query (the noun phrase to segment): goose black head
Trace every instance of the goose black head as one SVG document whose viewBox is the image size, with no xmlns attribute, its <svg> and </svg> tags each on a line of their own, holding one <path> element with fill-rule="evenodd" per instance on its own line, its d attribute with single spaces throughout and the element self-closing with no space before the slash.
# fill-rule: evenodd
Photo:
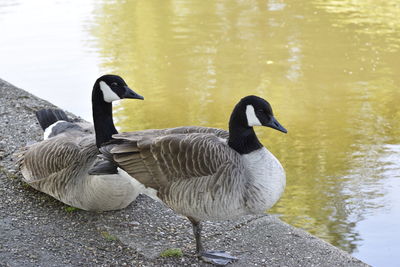
<svg viewBox="0 0 400 267">
<path fill-rule="evenodd" d="M 273 112 L 271 106 L 267 101 L 262 98 L 252 95 L 242 98 L 235 108 L 234 113 L 237 113 L 239 117 L 234 119 L 239 120 L 246 125 L 242 125 L 243 127 L 264 126 L 272 128 L 278 130 L 282 132 L 287 133 L 287 131 L 276 119 L 273 115 Z"/>
<path fill-rule="evenodd" d="M 112 107 L 112 102 L 118 100 L 126 98 L 135 99 L 144 99 L 142 96 L 130 89 L 122 78 L 116 75 L 104 75 L 97 79 L 94 85 L 92 93 L 92 104 L 93 118 L 96 137 L 96 145 L 99 147 L 112 139 L 112 135 L 118 133 L 113 122 Z"/>
<path fill-rule="evenodd" d="M 97 79 L 96 84 L 98 85 L 103 96 L 103 100 L 108 103 L 118 100 L 126 98 L 135 99 L 142 99 L 143 101 L 144 97 L 138 94 L 128 87 L 126 83 L 120 76 L 114 75 L 104 75 Z"/>
</svg>

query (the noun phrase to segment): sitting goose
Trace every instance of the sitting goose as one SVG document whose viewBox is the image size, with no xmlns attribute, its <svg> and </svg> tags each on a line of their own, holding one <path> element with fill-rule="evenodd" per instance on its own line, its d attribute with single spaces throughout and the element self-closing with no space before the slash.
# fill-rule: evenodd
<svg viewBox="0 0 400 267">
<path fill-rule="evenodd" d="M 217 264 L 226 264 L 238 258 L 221 251 L 204 251 L 201 241 L 201 228 L 200 221 L 205 220 L 209 221 L 230 219 L 244 215 L 264 213 L 278 201 L 284 190 L 286 181 L 284 169 L 279 162 L 259 141 L 252 126 L 266 126 L 287 133 L 286 129 L 274 118 L 271 106 L 266 100 L 256 96 L 247 96 L 240 100 L 232 112 L 229 123 L 229 132 L 220 129 L 201 127 L 184 127 L 162 130 L 151 130 L 123 133 L 113 135 L 113 140 L 99 149 L 102 153 L 101 157 L 113 162 L 143 184 L 156 190 L 158 197 L 176 212 L 185 216 L 191 221 L 196 242 L 196 252 L 205 261 Z"/>
<path fill-rule="evenodd" d="M 88 170 L 97 159 L 98 148 L 102 143 L 110 140 L 112 135 L 117 133 L 112 119 L 112 101 L 124 98 L 143 99 L 143 97 L 132 91 L 121 77 L 114 75 L 104 75 L 96 80 L 92 93 L 92 104 L 95 135 L 93 133 L 93 125 L 85 122 L 79 123 L 70 122 L 65 113 L 60 110 L 41 110 L 36 113 L 39 122 L 44 131 L 44 140 L 24 148 L 19 156 L 19 166 L 25 181 L 34 188 L 48 194 L 66 204 L 85 210 L 94 210 L 98 211 L 115 210 L 124 208 L 132 202 L 142 190 L 143 186 L 123 171 L 115 169 L 113 173 L 104 176 L 88 175 Z"/>
</svg>

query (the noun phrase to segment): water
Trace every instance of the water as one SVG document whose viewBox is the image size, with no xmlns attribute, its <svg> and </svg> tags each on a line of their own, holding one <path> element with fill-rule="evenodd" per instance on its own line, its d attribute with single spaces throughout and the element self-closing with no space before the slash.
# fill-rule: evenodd
<svg viewBox="0 0 400 267">
<path fill-rule="evenodd" d="M 276 117 L 290 131 L 287 135 L 265 128 L 256 129 L 261 141 L 279 158 L 287 172 L 287 188 L 284 196 L 271 212 L 280 214 L 283 220 L 295 226 L 301 227 L 374 266 L 397 266 L 396 253 L 400 252 L 400 231 L 397 226 L 400 219 L 400 143 L 400 60 L 400 4 L 394 0 L 377 2 L 370 0 L 259 1 L 255 0 L 241 1 L 91 1 L 79 2 L 63 0 L 53 1 L 3 0 L 0 4 L 0 27 L 2 34 L 0 41 L 0 77 L 5 79 L 85 118 L 90 119 L 89 93 L 96 77 L 108 72 L 121 74 L 133 89 L 146 97 L 145 101 L 124 101 L 114 107 L 120 131 L 188 125 L 201 125 L 225 128 L 233 106 L 243 95 L 254 94 L 265 97 L 272 104 Z"/>
</svg>

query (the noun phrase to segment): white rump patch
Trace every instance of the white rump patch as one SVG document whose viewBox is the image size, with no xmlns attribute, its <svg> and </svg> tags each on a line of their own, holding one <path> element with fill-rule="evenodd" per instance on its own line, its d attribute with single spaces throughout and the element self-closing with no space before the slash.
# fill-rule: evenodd
<svg viewBox="0 0 400 267">
<path fill-rule="evenodd" d="M 249 127 L 256 126 L 260 126 L 262 125 L 258 118 L 257 117 L 255 113 L 254 107 L 251 105 L 247 105 L 246 108 L 246 113 L 248 124 Z"/>
<path fill-rule="evenodd" d="M 111 103 L 113 101 L 122 99 L 103 81 L 100 81 L 100 87 L 103 93 L 104 101 Z"/>
<path fill-rule="evenodd" d="M 63 122 L 67 122 L 63 120 L 60 120 L 56 122 L 51 125 L 45 129 L 44 134 L 44 140 L 48 139 L 51 134 L 53 129 L 57 124 Z"/>
</svg>

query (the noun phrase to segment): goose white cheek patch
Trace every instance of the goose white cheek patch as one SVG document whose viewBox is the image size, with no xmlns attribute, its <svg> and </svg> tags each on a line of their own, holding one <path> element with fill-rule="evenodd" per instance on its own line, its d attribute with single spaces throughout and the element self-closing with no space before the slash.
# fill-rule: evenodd
<svg viewBox="0 0 400 267">
<path fill-rule="evenodd" d="M 104 102 L 105 101 L 109 103 L 116 100 L 120 100 L 120 97 L 115 93 L 112 90 L 104 81 L 100 81 L 100 89 L 102 90 L 104 98 Z"/>
<path fill-rule="evenodd" d="M 246 115 L 249 127 L 257 126 L 261 126 L 262 125 L 258 118 L 257 117 L 255 113 L 254 107 L 251 105 L 247 105 L 246 108 Z"/>
</svg>

